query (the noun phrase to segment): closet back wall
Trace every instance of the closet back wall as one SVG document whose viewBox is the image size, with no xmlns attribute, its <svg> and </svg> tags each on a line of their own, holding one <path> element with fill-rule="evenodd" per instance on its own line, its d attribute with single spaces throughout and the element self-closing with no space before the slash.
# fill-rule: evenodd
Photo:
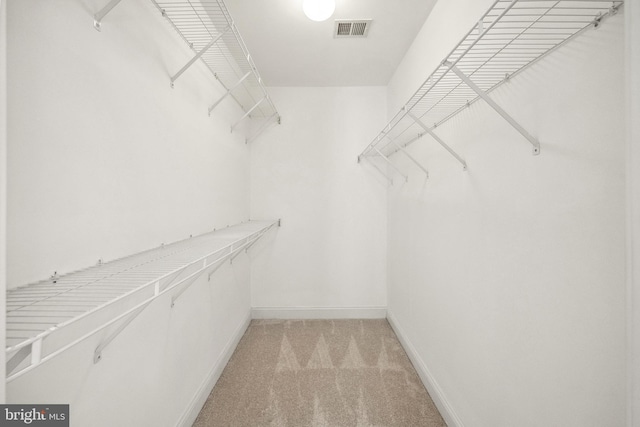
<svg viewBox="0 0 640 427">
<path fill-rule="evenodd" d="M 357 164 L 356 158 L 364 142 L 373 136 L 386 116 L 385 87 L 347 87 L 287 88 L 278 87 L 269 89 L 283 117 L 282 123 L 251 145 L 251 218 L 282 218 L 282 224 L 275 241 L 268 243 L 266 254 L 252 264 L 252 304 L 256 316 L 329 317 L 369 316 L 384 317 L 386 304 L 386 184 L 374 169 Z"/>
<path fill-rule="evenodd" d="M 230 101 L 220 105 L 210 119 L 207 115 L 207 107 L 223 93 L 221 87 L 199 61 L 178 79 L 172 90 L 168 79 L 194 55 L 149 0 L 123 1 L 104 18 L 101 33 L 92 28 L 93 15 L 108 3 L 102 0 L 69 0 L 49 2 L 22 0 L 9 2 L 8 65 L 9 92 L 8 205 L 9 288 L 94 264 L 100 259 L 108 260 L 248 219 L 249 199 L 248 149 L 239 133 L 229 134 L 229 126 L 239 115 Z"/>
</svg>

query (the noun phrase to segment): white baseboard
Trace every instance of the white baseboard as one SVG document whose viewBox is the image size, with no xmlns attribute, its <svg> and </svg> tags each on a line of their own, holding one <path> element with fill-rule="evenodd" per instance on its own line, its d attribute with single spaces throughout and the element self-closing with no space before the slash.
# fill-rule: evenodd
<svg viewBox="0 0 640 427">
<path fill-rule="evenodd" d="M 252 318 L 255 319 L 381 319 L 386 318 L 387 312 L 386 307 L 254 307 L 252 310 Z"/>
<path fill-rule="evenodd" d="M 387 318 L 392 328 L 396 334 L 428 392 L 445 421 L 449 427 L 464 427 L 462 422 L 447 399 L 442 390 L 413 345 L 409 340 L 397 320 L 390 311 L 387 311 Z"/>
<path fill-rule="evenodd" d="M 213 367 L 201 385 L 177 424 L 180 427 L 190 427 L 192 426 L 228 362 L 249 325 L 251 320 L 251 315 L 249 314 L 236 329 L 224 348 Z"/>
</svg>

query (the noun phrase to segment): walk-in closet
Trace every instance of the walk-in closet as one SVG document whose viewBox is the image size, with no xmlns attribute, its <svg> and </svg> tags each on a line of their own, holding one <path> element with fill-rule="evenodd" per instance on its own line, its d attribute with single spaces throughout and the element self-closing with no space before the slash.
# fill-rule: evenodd
<svg viewBox="0 0 640 427">
<path fill-rule="evenodd" d="M 0 340 L 6 348 L 0 357 L 0 425 L 120 427 L 348 427 L 640 427 L 640 4 L 629 0 L 0 0 L 0 305 Z"/>
</svg>

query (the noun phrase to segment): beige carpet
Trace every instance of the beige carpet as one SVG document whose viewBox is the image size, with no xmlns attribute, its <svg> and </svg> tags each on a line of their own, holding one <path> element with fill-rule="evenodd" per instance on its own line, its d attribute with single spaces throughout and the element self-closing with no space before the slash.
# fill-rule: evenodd
<svg viewBox="0 0 640 427">
<path fill-rule="evenodd" d="M 284 426 L 288 427 L 353 426 L 446 426 L 386 320 L 253 320 L 194 424 L 195 427 L 230 426 Z"/>
</svg>

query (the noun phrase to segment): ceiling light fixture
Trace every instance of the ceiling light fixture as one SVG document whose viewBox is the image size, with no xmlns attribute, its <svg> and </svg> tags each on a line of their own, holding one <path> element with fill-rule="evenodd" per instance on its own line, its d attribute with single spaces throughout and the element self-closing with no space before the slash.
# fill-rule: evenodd
<svg viewBox="0 0 640 427">
<path fill-rule="evenodd" d="M 329 18 L 334 13 L 336 4 L 335 5 L 335 0 L 303 0 L 303 10 L 306 16 L 311 20 L 320 22 L 325 20 Z"/>
</svg>

